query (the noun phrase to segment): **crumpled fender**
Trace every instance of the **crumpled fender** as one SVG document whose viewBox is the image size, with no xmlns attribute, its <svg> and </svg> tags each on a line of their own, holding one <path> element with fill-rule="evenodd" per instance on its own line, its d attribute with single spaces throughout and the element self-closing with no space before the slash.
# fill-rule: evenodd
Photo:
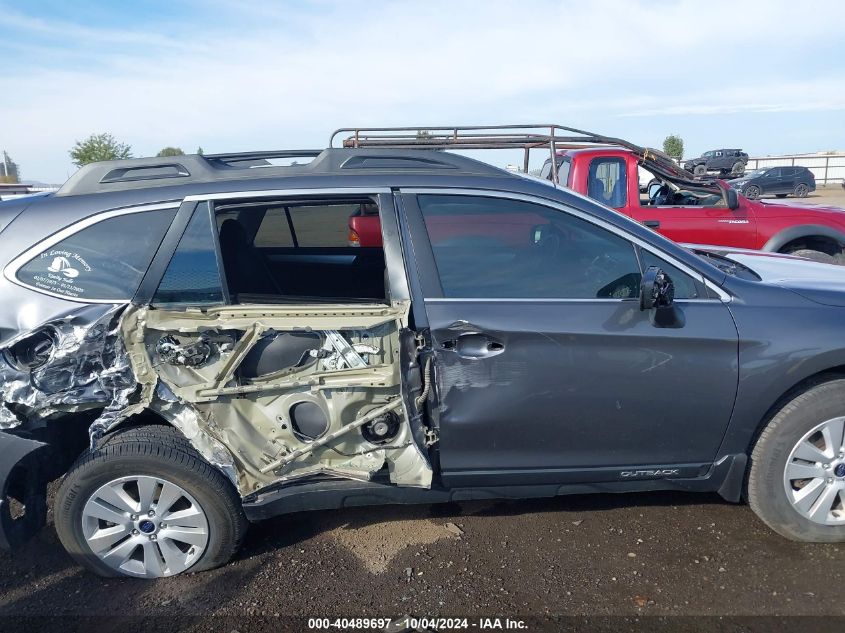
<svg viewBox="0 0 845 633">
<path fill-rule="evenodd" d="M 46 444 L 0 431 L 0 549 L 11 549 L 19 546 L 29 539 L 45 524 L 47 511 L 46 496 L 46 480 L 41 475 L 42 470 L 40 465 L 50 447 Z M 8 497 L 12 497 L 25 506 L 25 512 L 19 518 L 12 518 Z M 19 465 L 23 474 L 12 477 L 12 473 Z"/>
</svg>

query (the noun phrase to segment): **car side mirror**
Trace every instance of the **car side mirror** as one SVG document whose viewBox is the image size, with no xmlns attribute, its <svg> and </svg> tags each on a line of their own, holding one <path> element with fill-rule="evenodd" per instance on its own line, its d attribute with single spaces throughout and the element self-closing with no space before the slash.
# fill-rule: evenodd
<svg viewBox="0 0 845 633">
<path fill-rule="evenodd" d="M 640 286 L 640 310 L 645 311 L 655 308 L 663 308 L 671 306 L 674 300 L 674 285 L 671 279 L 663 270 L 656 266 L 649 266 L 643 275 Z"/>
<path fill-rule="evenodd" d="M 732 188 L 725 189 L 725 193 L 727 205 L 729 209 L 734 210 L 739 207 L 739 199 L 736 190 Z"/>
<path fill-rule="evenodd" d="M 659 182 L 653 182 L 648 185 L 647 192 L 649 199 L 653 199 L 657 194 L 663 185 Z"/>
</svg>

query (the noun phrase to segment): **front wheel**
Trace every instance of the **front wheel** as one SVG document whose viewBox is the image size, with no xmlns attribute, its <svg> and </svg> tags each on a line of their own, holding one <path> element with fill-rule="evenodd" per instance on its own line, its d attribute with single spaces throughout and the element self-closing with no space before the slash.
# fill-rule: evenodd
<svg viewBox="0 0 845 633">
<path fill-rule="evenodd" d="M 738 162 L 734 163 L 731 169 L 731 175 L 740 175 L 744 172 L 745 168 L 745 164 L 740 161 L 736 161 Z"/>
<path fill-rule="evenodd" d="M 55 508 L 55 524 L 61 542 L 76 561 L 99 575 L 150 578 L 172 576 L 189 570 L 200 571 L 225 564 L 238 549 L 245 533 L 247 524 L 239 498 L 230 481 L 201 458 L 185 438 L 174 433 L 167 427 L 142 427 L 119 435 L 96 450 L 86 452 L 67 474 L 57 494 Z"/>
<path fill-rule="evenodd" d="M 837 256 L 833 256 L 827 253 L 821 251 L 809 249 L 798 249 L 789 252 L 789 254 L 805 258 L 822 263 L 835 264 L 842 263 Z"/>
<path fill-rule="evenodd" d="M 748 482 L 748 498 L 753 511 L 773 530 L 792 540 L 812 542 L 837 542 L 845 540 L 845 379 L 836 379 L 810 388 L 795 397 L 776 414 L 765 428 L 753 450 Z"/>
<path fill-rule="evenodd" d="M 695 176 L 704 176 L 706 173 L 706 166 L 702 164 L 701 164 L 694 166 L 693 172 Z"/>
<path fill-rule="evenodd" d="M 745 189 L 744 194 L 747 199 L 754 200 L 759 198 L 761 194 L 761 191 L 759 187 L 755 185 L 751 185 Z"/>
</svg>

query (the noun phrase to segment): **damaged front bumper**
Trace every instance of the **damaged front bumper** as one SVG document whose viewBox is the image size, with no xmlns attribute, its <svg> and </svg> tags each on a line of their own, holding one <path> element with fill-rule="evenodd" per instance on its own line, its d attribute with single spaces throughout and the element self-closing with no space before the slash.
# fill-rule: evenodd
<svg viewBox="0 0 845 633">
<path fill-rule="evenodd" d="M 46 496 L 46 479 L 43 475 L 43 467 L 49 451 L 49 445 L 40 442 L 16 436 L 0 430 L 0 549 L 7 550 L 18 547 L 35 534 L 45 524 L 47 511 Z"/>
</svg>

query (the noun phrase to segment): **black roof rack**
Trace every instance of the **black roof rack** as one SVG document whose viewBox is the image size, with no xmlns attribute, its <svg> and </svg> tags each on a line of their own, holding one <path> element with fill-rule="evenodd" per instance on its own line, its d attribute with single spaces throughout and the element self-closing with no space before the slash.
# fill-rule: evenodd
<svg viewBox="0 0 845 633">
<path fill-rule="evenodd" d="M 432 149 L 472 150 L 487 149 L 520 149 L 524 151 L 523 170 L 527 174 L 531 149 L 541 149 L 547 151 L 551 159 L 552 178 L 556 183 L 558 163 L 555 156 L 559 150 L 612 145 L 629 149 L 664 175 L 680 182 L 696 183 L 692 175 L 681 168 L 666 154 L 658 150 L 637 145 L 623 139 L 603 135 L 588 131 L 556 124 L 514 124 L 516 125 L 424 126 L 341 128 L 332 133 L 329 144 L 333 148 L 337 138 L 341 137 L 341 147 L 353 148 Z"/>
<path fill-rule="evenodd" d="M 61 196 L 106 192 L 157 186 L 168 186 L 234 179 L 340 174 L 370 170 L 440 173 L 447 169 L 462 174 L 506 175 L 505 171 L 480 161 L 450 153 L 435 154 L 418 150 L 398 150 L 390 148 L 330 148 L 323 150 L 285 150 L 127 159 L 92 163 L 81 168 L 60 188 L 56 195 Z M 271 159 L 294 159 L 300 157 L 310 159 L 300 164 L 273 165 Z"/>
</svg>

